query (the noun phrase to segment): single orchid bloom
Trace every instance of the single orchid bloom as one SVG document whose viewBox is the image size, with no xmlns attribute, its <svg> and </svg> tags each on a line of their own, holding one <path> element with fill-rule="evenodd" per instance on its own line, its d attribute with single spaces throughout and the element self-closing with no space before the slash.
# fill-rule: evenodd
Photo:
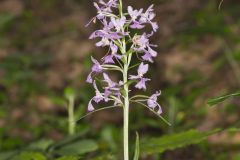
<svg viewBox="0 0 240 160">
<path fill-rule="evenodd" d="M 142 77 L 145 76 L 143 75 L 147 73 L 149 65 L 148 67 L 148 64 L 141 63 L 138 69 L 138 75 L 130 75 L 129 79 L 134 80 L 138 80 L 138 83 L 134 86 L 139 89 L 143 89 L 145 90 L 146 88 L 146 84 L 144 84 L 148 81 L 150 81 L 150 79 Z"/>
<path fill-rule="evenodd" d="M 103 67 L 101 65 L 97 60 L 92 57 L 91 58 L 91 59 L 94 64 L 92 67 L 91 71 L 88 76 L 86 81 L 89 83 L 92 83 L 93 82 L 92 75 L 94 73 L 101 73 L 103 71 Z"/>
<path fill-rule="evenodd" d="M 106 99 L 105 95 L 98 90 L 97 86 L 95 81 L 94 80 L 93 84 L 95 91 L 96 95 L 89 101 L 88 107 L 88 111 L 93 111 L 94 109 L 93 104 L 92 106 L 92 101 L 96 102 L 97 103 L 102 102 L 100 101 L 106 100 Z"/>
<path fill-rule="evenodd" d="M 147 101 L 147 104 L 149 108 L 156 109 L 154 108 L 158 107 L 158 109 L 157 113 L 160 114 L 162 113 L 162 109 L 158 102 L 157 101 L 158 96 L 162 95 L 160 94 L 162 93 L 158 91 L 150 97 Z"/>
</svg>

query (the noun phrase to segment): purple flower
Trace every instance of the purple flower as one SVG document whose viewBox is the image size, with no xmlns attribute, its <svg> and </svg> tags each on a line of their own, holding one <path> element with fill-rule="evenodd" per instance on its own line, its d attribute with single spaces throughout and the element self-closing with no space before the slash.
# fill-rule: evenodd
<svg viewBox="0 0 240 160">
<path fill-rule="evenodd" d="M 107 55 L 102 59 L 104 59 L 104 63 L 109 64 L 114 64 L 115 62 L 114 63 L 114 58 L 119 59 L 123 58 L 122 57 L 122 55 L 117 54 L 118 48 L 115 44 L 112 43 L 110 44 L 111 54 Z"/>
<path fill-rule="evenodd" d="M 91 59 L 94 64 L 92 68 L 92 72 L 99 73 L 100 73 L 104 70 L 103 69 L 101 65 L 97 60 L 92 57 L 91 58 Z"/>
<path fill-rule="evenodd" d="M 149 46 L 149 40 L 145 32 L 143 35 L 136 35 L 133 37 L 133 41 L 134 49 L 135 50 L 140 52 L 145 50 L 145 48 Z"/>
<path fill-rule="evenodd" d="M 156 45 L 154 45 L 150 44 L 149 39 L 150 36 L 152 36 L 152 32 L 151 34 L 147 34 L 145 33 L 142 35 L 135 35 L 133 38 L 133 47 L 132 47 L 136 52 L 140 52 L 141 54 L 141 52 L 146 53 L 141 57 L 146 61 L 153 62 L 153 59 L 152 58 L 157 56 L 157 52 L 152 49 L 151 47 L 156 47 Z"/>
<path fill-rule="evenodd" d="M 93 97 L 93 100 L 97 103 L 98 103 L 103 100 L 104 100 L 104 98 L 103 94 L 98 90 L 95 80 L 93 84 L 95 91 L 96 95 Z"/>
<path fill-rule="evenodd" d="M 146 90 L 146 84 L 145 83 L 151 79 L 145 78 L 141 78 L 139 79 L 140 81 L 134 86 L 139 89 L 143 89 Z"/>
<path fill-rule="evenodd" d="M 101 73 L 103 71 L 103 67 L 101 65 L 97 60 L 92 57 L 91 58 L 91 59 L 94 64 L 92 67 L 91 71 L 88 76 L 86 81 L 89 83 L 92 83 L 93 82 L 92 75 L 94 73 Z"/>
<path fill-rule="evenodd" d="M 105 73 L 103 73 L 104 81 L 105 83 L 106 81 L 107 85 L 108 86 L 104 87 L 105 90 L 104 95 L 105 93 L 105 97 L 107 100 L 110 95 L 117 96 L 119 98 L 121 96 L 120 89 L 121 85 L 119 82 L 119 84 L 115 82 L 112 81 L 109 76 Z M 118 102 L 115 102 L 116 105 Z"/>
<path fill-rule="evenodd" d="M 89 101 L 88 107 L 88 111 L 93 111 L 94 109 L 93 104 L 92 106 L 92 101 L 96 102 L 97 103 L 98 103 L 104 100 L 106 101 L 107 100 L 104 95 L 104 94 L 99 91 L 97 87 L 96 83 L 94 80 L 93 84 L 95 91 L 96 95 Z"/>
<path fill-rule="evenodd" d="M 138 17 L 142 14 L 143 10 L 144 9 L 137 10 L 133 10 L 132 6 L 128 6 L 128 12 L 132 20 L 132 21 L 136 21 Z"/>
<path fill-rule="evenodd" d="M 87 27 L 91 22 L 94 22 L 95 24 L 96 20 L 96 19 L 103 20 L 107 17 L 105 16 L 107 16 L 112 13 L 112 8 L 118 8 L 118 5 L 117 0 L 111 0 L 107 2 L 107 3 L 102 0 L 100 0 L 99 3 L 99 4 L 95 2 L 93 3 L 95 7 L 97 10 L 97 15 L 91 19 L 89 23 L 86 24 Z"/>
<path fill-rule="evenodd" d="M 92 104 L 92 103 L 91 99 L 88 104 L 88 111 L 91 112 L 95 110 L 95 109 Z"/>
<path fill-rule="evenodd" d="M 109 39 L 108 39 L 104 37 L 103 36 L 102 40 L 97 43 L 96 44 L 97 47 L 101 47 L 99 46 L 104 47 L 110 45 L 110 43 Z"/>
<path fill-rule="evenodd" d="M 152 11 L 154 11 L 153 6 L 152 4 L 147 10 L 146 12 L 141 14 L 140 23 L 150 23 L 152 26 L 154 32 L 156 32 L 159 27 L 158 26 L 156 22 L 152 22 L 152 20 L 155 18 L 156 14 Z"/>
<path fill-rule="evenodd" d="M 114 58 L 117 59 L 121 59 L 122 57 L 122 55 L 114 54 L 108 54 L 110 55 L 106 55 L 104 58 L 104 63 L 107 64 L 115 64 Z"/>
<path fill-rule="evenodd" d="M 131 21 L 134 23 L 130 25 L 130 28 L 137 29 L 141 29 L 145 27 L 145 25 L 141 23 L 138 21 L 137 22 L 138 17 L 142 14 L 143 9 L 137 10 L 132 10 L 134 9 L 130 6 L 128 6 L 128 12 L 131 18 Z"/>
<path fill-rule="evenodd" d="M 116 92 L 120 91 L 119 85 L 115 82 L 112 81 L 109 76 L 105 73 L 103 73 L 104 81 L 105 82 L 107 83 L 107 87 L 104 88 L 110 91 L 118 91 Z"/>
<path fill-rule="evenodd" d="M 147 23 L 149 23 L 152 27 L 153 31 L 156 32 L 158 28 L 159 28 L 157 23 L 152 21 L 155 17 L 156 16 L 153 9 L 153 5 L 152 5 L 146 10 L 147 11 L 143 13 L 143 9 L 137 10 L 133 10 L 133 9 L 130 5 L 128 8 L 128 14 L 129 14 L 131 18 L 132 24 L 130 24 L 130 28 L 136 29 L 140 29 L 144 28 Z"/>
<path fill-rule="evenodd" d="M 123 36 L 118 33 L 110 31 L 104 30 L 98 30 L 94 32 L 90 35 L 89 39 L 93 39 L 98 37 L 103 38 L 109 39 L 112 40 L 119 39 Z"/>
<path fill-rule="evenodd" d="M 102 30 L 98 30 L 94 32 L 90 35 L 89 39 L 93 39 L 98 37 L 107 39 L 111 40 L 118 39 L 122 37 L 122 35 L 118 34 L 120 33 L 114 32 L 112 30 L 114 27 L 112 23 L 113 22 L 106 22 L 108 21 L 104 19 L 102 22 L 103 24 L 103 28 Z"/>
<path fill-rule="evenodd" d="M 109 0 L 107 3 L 102 0 L 100 0 L 99 3 L 104 6 L 102 7 L 106 9 L 107 8 L 117 8 L 118 7 L 118 3 L 116 2 L 119 0 Z"/>
<path fill-rule="evenodd" d="M 162 113 L 162 109 L 158 102 L 157 101 L 158 96 L 162 95 L 161 94 L 161 92 L 158 92 L 158 91 L 150 97 L 147 101 L 148 107 L 153 108 L 151 109 L 156 109 L 154 108 L 158 107 L 158 109 L 157 113 L 160 114 Z"/>
<path fill-rule="evenodd" d="M 139 80 L 137 84 L 135 86 L 136 88 L 141 89 L 146 89 L 146 85 L 145 83 L 151 79 L 145 78 L 143 78 L 143 75 L 147 73 L 148 69 L 148 64 L 141 63 L 138 69 L 138 75 L 130 75 L 130 78 L 129 79 L 135 80 Z"/>
<path fill-rule="evenodd" d="M 133 24 L 130 25 L 130 28 L 137 29 L 141 29 L 145 27 L 144 25 L 139 22 L 135 21 L 134 20 Z"/>
<path fill-rule="evenodd" d="M 146 52 L 142 57 L 143 60 L 153 63 L 153 59 L 151 54 L 148 52 Z"/>
<path fill-rule="evenodd" d="M 113 17 L 111 17 L 111 22 L 112 24 L 115 28 L 117 32 L 120 32 L 124 26 L 126 22 L 126 17 L 124 16 L 119 19 L 117 19 Z"/>
</svg>

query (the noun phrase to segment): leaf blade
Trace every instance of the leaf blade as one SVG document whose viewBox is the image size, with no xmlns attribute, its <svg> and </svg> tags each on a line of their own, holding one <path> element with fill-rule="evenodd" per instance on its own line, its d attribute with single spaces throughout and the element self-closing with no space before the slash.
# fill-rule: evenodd
<svg viewBox="0 0 240 160">
<path fill-rule="evenodd" d="M 139 139 L 139 135 L 136 131 L 136 137 L 135 150 L 134 159 L 132 160 L 138 160 L 139 159 L 140 149 Z"/>
<path fill-rule="evenodd" d="M 225 95 L 214 98 L 208 100 L 208 105 L 212 106 L 220 103 L 230 98 L 235 97 L 239 97 L 240 95 L 240 91 L 230 94 Z"/>
<path fill-rule="evenodd" d="M 157 153 L 161 153 L 167 150 L 175 150 L 173 149 L 184 147 L 192 144 L 196 144 L 204 140 L 209 136 L 219 132 L 222 131 L 219 129 L 217 129 L 212 131 L 206 132 L 200 132 L 196 130 L 191 130 L 183 132 L 170 135 L 168 135 L 158 138 L 144 139 L 146 140 L 142 141 L 140 145 L 143 152 L 143 153 L 150 154 Z"/>
</svg>

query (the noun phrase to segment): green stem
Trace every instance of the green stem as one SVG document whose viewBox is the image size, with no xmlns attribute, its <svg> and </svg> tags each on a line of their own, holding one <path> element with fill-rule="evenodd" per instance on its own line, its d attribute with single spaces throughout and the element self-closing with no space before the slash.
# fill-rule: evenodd
<svg viewBox="0 0 240 160">
<path fill-rule="evenodd" d="M 129 160 L 129 93 L 129 87 L 127 81 L 128 83 L 128 74 L 129 66 L 131 58 L 128 53 L 127 55 L 126 52 L 126 41 L 124 36 L 122 39 L 122 42 L 121 51 L 124 56 L 123 62 L 124 64 L 123 69 L 123 73 L 124 91 L 124 96 L 123 113 L 123 140 L 124 160 Z M 119 0 L 119 12 L 121 17 L 123 17 L 124 16 L 123 11 L 123 7 L 122 0 Z M 122 30 L 123 34 L 125 31 L 123 30 L 125 30 L 123 26 Z"/>
<path fill-rule="evenodd" d="M 75 127 L 76 125 L 74 115 L 74 97 L 72 96 L 70 97 L 69 98 L 68 113 L 69 128 L 69 134 L 71 135 L 75 134 Z"/>
<path fill-rule="evenodd" d="M 127 83 L 128 77 L 128 66 L 126 63 L 124 66 L 124 72 L 123 77 L 125 85 L 124 86 L 124 94 L 125 92 L 124 101 L 124 108 L 123 110 L 124 124 L 123 132 L 124 136 L 124 160 L 129 160 L 129 145 L 128 138 L 129 140 L 128 136 L 129 132 L 128 134 L 129 124 L 129 94 L 128 96 L 129 88 Z"/>
</svg>

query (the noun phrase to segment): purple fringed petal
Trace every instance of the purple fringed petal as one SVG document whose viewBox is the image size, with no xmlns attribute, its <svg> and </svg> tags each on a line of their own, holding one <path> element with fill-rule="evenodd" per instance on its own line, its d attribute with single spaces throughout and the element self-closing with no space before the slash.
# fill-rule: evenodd
<svg viewBox="0 0 240 160">
<path fill-rule="evenodd" d="M 91 71 L 87 77 L 87 78 L 86 82 L 89 83 L 93 83 L 92 74 L 92 72 Z"/>
</svg>

